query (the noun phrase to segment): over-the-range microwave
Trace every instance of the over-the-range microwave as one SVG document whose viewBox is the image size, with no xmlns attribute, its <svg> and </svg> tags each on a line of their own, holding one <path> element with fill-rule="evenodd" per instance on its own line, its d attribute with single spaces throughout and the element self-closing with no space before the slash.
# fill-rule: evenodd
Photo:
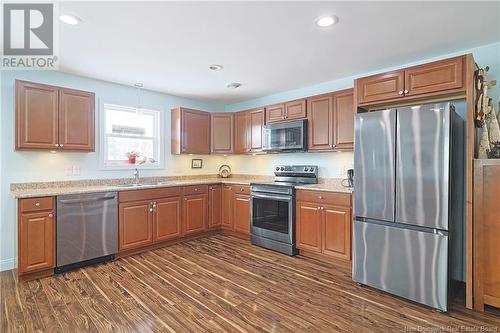
<svg viewBox="0 0 500 333">
<path fill-rule="evenodd" d="M 303 151 L 307 150 L 307 120 L 299 120 L 297 121 L 293 121 L 280 123 L 270 124 L 263 127 L 263 150 L 269 152 L 282 152 Z"/>
</svg>

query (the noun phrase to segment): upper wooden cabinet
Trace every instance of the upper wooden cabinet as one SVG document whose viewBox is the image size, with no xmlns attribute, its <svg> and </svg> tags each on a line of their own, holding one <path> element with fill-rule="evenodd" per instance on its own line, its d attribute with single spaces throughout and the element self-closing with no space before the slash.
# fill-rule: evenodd
<svg viewBox="0 0 500 333">
<path fill-rule="evenodd" d="M 180 107 L 172 110 L 172 120 L 171 124 L 172 128 L 171 139 L 172 146 L 171 150 L 172 154 L 210 154 L 210 148 L 211 135 L 210 130 L 210 113 L 202 111 L 194 110 Z"/>
<path fill-rule="evenodd" d="M 56 150 L 79 151 L 95 151 L 95 93 L 16 80 L 16 150 Z"/>
<path fill-rule="evenodd" d="M 277 122 L 293 120 L 302 119 L 306 118 L 307 114 L 306 109 L 306 99 L 300 99 L 298 100 L 290 101 L 285 103 L 279 104 L 274 105 L 266 107 L 266 123 L 270 123 Z"/>
<path fill-rule="evenodd" d="M 237 112 L 235 116 L 235 153 L 244 153 L 257 152 L 262 150 L 262 130 L 264 125 L 265 113 L 264 108 Z"/>
<path fill-rule="evenodd" d="M 237 153 L 246 153 L 250 151 L 250 147 L 249 130 L 248 132 L 249 124 L 249 117 L 248 112 L 244 111 L 235 113 L 235 130 L 234 147 L 235 145 L 234 152 Z"/>
<path fill-rule="evenodd" d="M 357 90 L 357 101 L 359 105 L 366 105 L 378 102 L 396 100 L 402 98 L 409 98 L 415 96 L 422 97 L 426 95 L 434 95 L 442 93 L 458 91 L 464 89 L 464 68 L 465 56 L 456 57 L 386 73 L 371 76 L 358 79 L 354 82 Z"/>
<path fill-rule="evenodd" d="M 211 153 L 232 153 L 234 150 L 234 113 L 210 113 L 211 125 Z"/>
<path fill-rule="evenodd" d="M 354 133 L 354 117 L 355 113 L 353 89 L 349 89 L 337 92 L 313 97 L 307 99 L 308 119 L 308 150 L 315 151 L 350 150 L 353 149 Z"/>
</svg>

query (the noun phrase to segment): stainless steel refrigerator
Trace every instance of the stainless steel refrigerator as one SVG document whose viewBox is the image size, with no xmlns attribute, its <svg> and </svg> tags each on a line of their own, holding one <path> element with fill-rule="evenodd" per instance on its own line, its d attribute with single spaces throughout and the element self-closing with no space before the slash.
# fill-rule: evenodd
<svg viewBox="0 0 500 333">
<path fill-rule="evenodd" d="M 464 123 L 462 118 L 456 114 L 452 103 L 440 103 L 367 112 L 357 114 L 355 124 L 353 263 L 353 280 L 361 283 L 447 312 L 449 278 L 456 272 L 461 272 L 463 261 L 464 159 Z"/>
</svg>

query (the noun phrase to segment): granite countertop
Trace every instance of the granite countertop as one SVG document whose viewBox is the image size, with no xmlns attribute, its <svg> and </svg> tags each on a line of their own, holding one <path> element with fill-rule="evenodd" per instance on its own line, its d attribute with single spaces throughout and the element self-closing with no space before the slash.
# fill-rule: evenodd
<svg viewBox="0 0 500 333">
<path fill-rule="evenodd" d="M 271 182 L 274 177 L 267 176 L 235 175 L 229 178 L 220 178 L 213 175 L 207 175 L 203 176 L 182 176 L 160 177 L 145 177 L 140 180 L 144 185 L 135 187 L 123 185 L 133 183 L 133 179 L 129 178 L 121 179 L 113 179 L 65 181 L 22 183 L 11 184 L 11 194 L 16 198 L 24 198 L 50 196 L 85 193 L 89 193 L 138 190 L 182 186 L 216 184 L 236 184 L 249 185 L 254 182 Z M 340 179 L 320 179 L 320 184 L 303 185 L 295 187 L 298 189 L 335 192 L 348 193 L 352 193 L 352 189 L 343 187 Z"/>
</svg>

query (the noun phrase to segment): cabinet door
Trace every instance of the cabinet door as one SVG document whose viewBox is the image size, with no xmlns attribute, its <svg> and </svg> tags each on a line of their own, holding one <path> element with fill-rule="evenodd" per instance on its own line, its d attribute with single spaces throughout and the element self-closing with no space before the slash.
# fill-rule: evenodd
<svg viewBox="0 0 500 333">
<path fill-rule="evenodd" d="M 222 222 L 222 216 L 221 212 L 222 206 L 222 185 L 211 185 L 209 188 L 209 229 L 221 227 Z"/>
<path fill-rule="evenodd" d="M 207 202 L 208 198 L 207 194 L 201 194 L 197 195 L 193 195 L 185 196 L 183 204 L 183 229 L 184 235 L 187 235 L 200 232 L 207 230 Z"/>
<path fill-rule="evenodd" d="M 94 120 L 95 96 L 93 93 L 69 89 L 60 89 L 59 96 L 59 145 L 60 149 L 86 151 L 95 151 L 95 146 L 94 142 L 95 136 L 95 124 Z"/>
<path fill-rule="evenodd" d="M 303 250 L 307 250 L 320 253 L 322 250 L 321 227 L 322 221 L 321 207 L 318 203 L 306 202 L 302 202 L 298 201 L 296 205 L 296 240 L 297 248 Z"/>
<path fill-rule="evenodd" d="M 291 101 L 286 103 L 285 106 L 285 119 L 288 120 L 304 119 L 307 115 L 306 110 L 306 101 L 305 99 L 301 99 L 299 100 Z"/>
<path fill-rule="evenodd" d="M 435 62 L 428 64 L 413 67 L 405 70 L 405 96 L 410 96 L 449 90 L 458 89 L 463 87 L 463 67 L 464 57 L 459 57 Z"/>
<path fill-rule="evenodd" d="M 351 217 L 350 208 L 327 205 L 322 206 L 323 215 L 322 238 L 322 247 L 323 253 L 344 259 L 351 260 Z"/>
<path fill-rule="evenodd" d="M 264 109 L 255 110 L 249 111 L 250 122 L 250 151 L 262 151 L 262 130 L 264 123 Z"/>
<path fill-rule="evenodd" d="M 246 234 L 250 234 L 250 196 L 248 195 L 236 194 L 235 192 L 233 199 L 233 215 L 234 231 Z"/>
<path fill-rule="evenodd" d="M 249 117 L 246 111 L 237 112 L 235 116 L 235 153 L 245 153 L 249 151 L 249 144 L 250 146 L 249 139 Z"/>
<path fill-rule="evenodd" d="M 334 147 L 337 149 L 353 149 L 354 135 L 354 120 L 355 116 L 354 107 L 354 101 L 353 90 L 350 89 L 344 93 L 335 94 L 333 99 L 335 120 L 334 121 Z"/>
<path fill-rule="evenodd" d="M 154 207 L 153 238 L 155 242 L 168 240 L 177 238 L 181 236 L 181 197 L 172 197 L 163 199 L 155 200 Z"/>
<path fill-rule="evenodd" d="M 121 204 L 119 206 L 119 249 L 120 251 L 143 247 L 153 243 L 153 230 L 152 232 L 153 219 L 152 206 L 150 201 L 138 201 L 136 202 L 132 202 Z"/>
<path fill-rule="evenodd" d="M 46 269 L 49 269 L 55 266 L 55 219 L 53 211 L 43 211 L 45 212 L 25 213 L 20 214 L 19 237 L 19 272 L 22 273 Z"/>
<path fill-rule="evenodd" d="M 222 191 L 222 227 L 224 229 L 233 230 L 233 191 L 232 186 L 223 186 Z"/>
<path fill-rule="evenodd" d="M 403 97 L 404 89 L 404 71 L 400 70 L 358 79 L 356 83 L 358 99 L 359 104 L 374 102 Z"/>
<path fill-rule="evenodd" d="M 211 152 L 216 153 L 233 153 L 234 130 L 234 113 L 210 113 L 211 121 Z"/>
<path fill-rule="evenodd" d="M 333 145 L 332 131 L 333 125 L 333 114 L 332 95 L 321 95 L 323 96 L 314 97 L 308 100 L 308 150 L 331 150 Z"/>
<path fill-rule="evenodd" d="M 181 153 L 206 154 L 210 154 L 210 114 L 207 112 L 200 111 L 182 108 L 181 111 Z"/>
<path fill-rule="evenodd" d="M 285 120 L 285 104 L 279 104 L 275 105 L 269 106 L 265 108 L 266 118 L 266 124 L 275 122 L 279 122 Z"/>
<path fill-rule="evenodd" d="M 16 150 L 37 150 L 41 149 L 45 150 L 58 150 L 58 88 L 51 86 L 21 81 L 16 81 Z"/>
</svg>

